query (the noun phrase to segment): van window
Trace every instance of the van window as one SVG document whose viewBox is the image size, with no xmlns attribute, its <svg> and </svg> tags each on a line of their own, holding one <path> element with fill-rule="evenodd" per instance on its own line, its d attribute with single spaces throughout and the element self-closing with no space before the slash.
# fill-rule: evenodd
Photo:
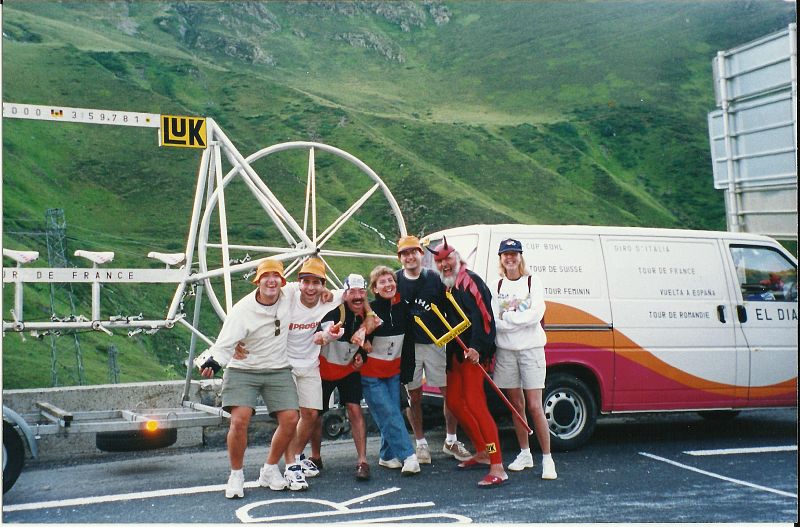
<svg viewBox="0 0 800 527">
<path fill-rule="evenodd" d="M 732 245 L 730 249 L 742 294 L 743 299 L 747 301 L 773 301 L 796 302 L 798 298 L 797 287 L 797 270 L 796 266 L 775 249 L 761 246 L 754 246 Z"/>
</svg>

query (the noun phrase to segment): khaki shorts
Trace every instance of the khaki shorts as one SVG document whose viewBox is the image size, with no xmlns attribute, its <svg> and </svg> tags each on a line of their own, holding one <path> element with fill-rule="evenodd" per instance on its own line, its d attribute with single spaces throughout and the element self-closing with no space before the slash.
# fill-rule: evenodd
<svg viewBox="0 0 800 527">
<path fill-rule="evenodd" d="M 222 394 L 222 408 L 228 412 L 232 407 L 243 406 L 252 408 L 254 413 L 260 394 L 271 416 L 282 410 L 298 410 L 298 402 L 297 391 L 290 368 L 254 370 L 247 370 L 226 368 L 223 375 Z"/>
<path fill-rule="evenodd" d="M 493 379 L 498 387 L 506 389 L 516 388 L 529 389 L 543 389 L 545 385 L 546 369 L 544 347 L 531 348 L 517 351 L 513 351 L 497 347 Z"/>
<path fill-rule="evenodd" d="M 297 394 L 300 407 L 313 409 L 322 410 L 322 387 L 320 374 L 318 365 L 306 368 L 293 368 L 292 373 L 297 389 Z"/>
<path fill-rule="evenodd" d="M 422 387 L 423 369 L 427 386 L 434 387 L 446 387 L 447 383 L 445 370 L 446 366 L 446 357 L 444 347 L 439 347 L 432 343 L 428 344 L 415 343 L 415 367 L 413 380 L 405 385 L 409 391 Z"/>
</svg>

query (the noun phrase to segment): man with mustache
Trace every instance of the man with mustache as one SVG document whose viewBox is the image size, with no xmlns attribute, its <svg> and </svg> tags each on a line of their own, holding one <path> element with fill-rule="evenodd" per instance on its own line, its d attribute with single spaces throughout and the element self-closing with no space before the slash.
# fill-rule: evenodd
<svg viewBox="0 0 800 527">
<path fill-rule="evenodd" d="M 446 345 L 447 365 L 448 406 L 468 435 L 476 450 L 475 456 L 459 464 L 459 468 L 466 469 L 489 465 L 489 473 L 477 483 L 482 489 L 502 485 L 508 478 L 503 466 L 497 427 L 487 406 L 483 385 L 484 377 L 479 364 L 489 365 L 495 351 L 495 324 L 491 306 L 491 292 L 481 278 L 467 268 L 458 251 L 444 239 L 436 248 L 431 250 L 442 282 L 471 323 L 470 327 L 460 334 L 460 338 L 468 349 L 464 351 L 454 339 Z M 461 322 L 461 316 L 450 302 L 443 302 L 444 314 L 451 327 Z"/>
<path fill-rule="evenodd" d="M 356 479 L 361 481 L 370 480 L 370 469 L 366 456 L 366 426 L 360 402 L 363 396 L 361 378 L 359 371 L 367 356 L 365 348 L 369 347 L 363 325 L 365 321 L 375 317 L 367 302 L 366 282 L 362 275 L 350 274 L 346 279 L 344 285 L 344 303 L 331 311 L 323 318 L 314 339 L 315 343 L 322 346 L 319 357 L 323 396 L 323 413 L 328 410 L 330 396 L 338 387 L 340 404 L 345 405 L 358 458 L 355 474 Z M 315 459 L 318 466 L 322 466 L 321 455 L 322 416 L 320 413 L 311 439 L 312 459 Z"/>
</svg>

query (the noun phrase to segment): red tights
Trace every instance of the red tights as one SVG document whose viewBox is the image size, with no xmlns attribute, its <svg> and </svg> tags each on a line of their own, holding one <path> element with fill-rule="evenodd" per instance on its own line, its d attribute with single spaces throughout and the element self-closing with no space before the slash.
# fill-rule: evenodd
<svg viewBox="0 0 800 527">
<path fill-rule="evenodd" d="M 491 464 L 502 464 L 502 458 L 497 427 L 493 418 L 487 407 L 483 383 L 484 377 L 479 366 L 466 361 L 460 362 L 453 358 L 450 370 L 447 374 L 447 406 L 456 417 L 459 423 L 467 434 L 477 451 L 484 449 L 489 455 Z"/>
</svg>

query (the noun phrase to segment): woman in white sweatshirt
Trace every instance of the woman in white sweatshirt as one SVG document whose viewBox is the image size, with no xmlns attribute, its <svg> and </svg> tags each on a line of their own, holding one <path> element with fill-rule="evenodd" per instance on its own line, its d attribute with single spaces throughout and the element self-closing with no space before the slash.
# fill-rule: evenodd
<svg viewBox="0 0 800 527">
<path fill-rule="evenodd" d="M 501 242 L 498 252 L 500 278 L 495 289 L 492 302 L 496 326 L 496 355 L 493 379 L 498 386 L 503 389 L 512 403 L 524 418 L 526 407 L 533 420 L 533 427 L 542 452 L 542 479 L 556 479 L 557 475 L 550 451 L 550 435 L 542 404 L 542 391 L 545 385 L 546 366 L 544 348 L 546 341 L 546 335 L 541 323 L 545 312 L 545 305 L 541 280 L 529 273 L 522 256 L 522 244 L 519 240 L 508 239 Z M 534 466 L 527 432 L 524 424 L 514 417 L 514 425 L 521 452 L 508 467 L 511 471 L 520 471 Z"/>
</svg>

